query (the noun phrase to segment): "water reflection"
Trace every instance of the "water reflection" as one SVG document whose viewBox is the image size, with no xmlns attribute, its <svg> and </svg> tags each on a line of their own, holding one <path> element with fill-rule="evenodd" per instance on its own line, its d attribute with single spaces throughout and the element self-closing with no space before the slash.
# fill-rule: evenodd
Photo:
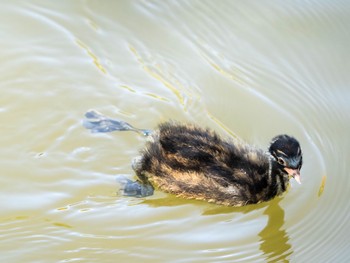
<svg viewBox="0 0 350 263">
<path fill-rule="evenodd" d="M 263 213 L 268 219 L 266 226 L 257 234 L 260 238 L 260 244 L 259 249 L 263 252 L 266 262 L 289 262 L 290 257 L 293 253 L 293 249 L 289 241 L 289 237 L 284 227 L 284 211 L 279 204 L 283 197 L 278 197 L 269 202 L 241 207 L 230 207 L 220 206 L 206 207 L 202 214 L 206 216 L 218 214 L 239 213 L 245 214 L 262 209 L 265 209 Z M 155 207 L 164 206 L 176 206 L 185 205 L 191 203 L 203 204 L 203 201 L 188 200 L 177 198 L 171 198 L 171 195 L 164 198 L 150 199 L 145 199 L 142 203 Z"/>
<path fill-rule="evenodd" d="M 263 213 L 268 216 L 268 221 L 266 227 L 258 234 L 261 238 L 260 249 L 266 257 L 266 262 L 289 262 L 288 259 L 293 252 L 292 247 L 289 243 L 289 238 L 287 233 L 283 227 L 284 223 L 284 210 L 280 207 L 279 203 L 280 199 L 275 202 L 271 202 L 267 207 Z"/>
<path fill-rule="evenodd" d="M 269 202 L 265 203 L 238 208 L 228 207 L 219 207 L 205 211 L 203 214 L 208 215 L 222 213 L 229 213 L 233 212 L 248 213 L 260 209 L 265 209 L 263 214 L 268 216 L 268 220 L 266 225 L 258 235 L 260 238 L 260 249 L 265 256 L 267 262 L 289 262 L 289 257 L 293 254 L 293 250 L 291 245 L 289 242 L 289 237 L 285 229 L 283 228 L 284 224 L 284 211 L 279 204 L 283 197 L 278 197 L 273 200 Z"/>
</svg>

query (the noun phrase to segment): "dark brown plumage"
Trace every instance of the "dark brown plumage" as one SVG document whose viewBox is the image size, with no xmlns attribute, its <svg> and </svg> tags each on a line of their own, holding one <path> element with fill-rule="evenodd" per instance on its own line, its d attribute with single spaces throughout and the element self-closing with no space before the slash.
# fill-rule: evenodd
<svg viewBox="0 0 350 263">
<path fill-rule="evenodd" d="M 284 192 L 289 184 L 289 175 L 270 154 L 240 142 L 233 142 L 229 140 L 223 140 L 213 131 L 202 129 L 193 125 L 185 125 L 172 122 L 167 122 L 160 125 L 153 134 L 152 139 L 141 153 L 141 157 L 134 166 L 137 175 L 143 183 L 148 183 L 159 189 L 181 197 L 207 201 L 225 205 L 238 206 L 266 201 Z M 285 141 L 284 148 L 289 149 L 288 147 L 300 149 L 299 145 L 296 140 L 288 136 L 277 137 L 275 142 Z M 280 148 L 278 151 L 283 152 Z"/>
<path fill-rule="evenodd" d="M 141 152 L 141 156 L 134 161 L 133 167 L 141 183 L 130 183 L 126 185 L 126 195 L 132 195 L 145 196 L 153 193 L 153 187 L 178 196 L 191 199 L 204 200 L 222 205 L 241 206 L 266 201 L 284 192 L 287 188 L 291 175 L 300 183 L 300 169 L 302 165 L 302 154 L 300 146 L 296 139 L 287 135 L 281 135 L 274 137 L 267 152 L 241 142 L 221 139 L 216 133 L 208 129 L 203 129 L 191 124 L 182 124 L 174 122 L 167 122 L 160 124 L 156 130 L 152 132 L 136 129 L 126 123 L 104 117 L 94 112 L 93 116 L 87 117 L 97 119 L 97 121 L 90 121 L 86 127 L 98 132 L 102 131 L 123 130 L 140 131 L 150 138 L 145 147 Z"/>
</svg>

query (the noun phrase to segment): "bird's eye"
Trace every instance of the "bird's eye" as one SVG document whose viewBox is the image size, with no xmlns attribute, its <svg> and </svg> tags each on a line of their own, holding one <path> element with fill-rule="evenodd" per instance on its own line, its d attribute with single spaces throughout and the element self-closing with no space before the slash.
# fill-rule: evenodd
<svg viewBox="0 0 350 263">
<path fill-rule="evenodd" d="M 280 157 L 277 158 L 278 163 L 284 166 L 286 165 L 286 163 L 284 159 Z"/>
</svg>

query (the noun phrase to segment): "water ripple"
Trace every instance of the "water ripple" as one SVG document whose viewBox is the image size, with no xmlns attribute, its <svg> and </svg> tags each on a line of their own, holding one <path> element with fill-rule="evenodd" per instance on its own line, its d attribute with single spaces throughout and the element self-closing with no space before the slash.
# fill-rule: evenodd
<svg viewBox="0 0 350 263">
<path fill-rule="evenodd" d="M 349 258 L 348 239 L 350 210 L 347 199 L 350 180 L 347 170 L 349 151 L 349 60 L 349 3 L 345 1 L 300 1 L 277 5 L 271 1 L 262 4 L 252 1 L 133 1 L 97 3 L 93 2 L 51 3 L 13 5 L 3 3 L 1 21 L 4 46 L 0 55 L 4 66 L 1 70 L 3 88 L 1 98 L 2 187 L 3 208 L 0 222 L 2 259 L 6 261 L 38 261 L 48 258 L 57 262 L 83 261 L 160 262 L 219 262 L 285 261 L 308 262 L 344 262 Z M 258 134 L 258 142 L 281 130 L 295 134 L 302 143 L 304 158 L 302 185 L 295 185 L 283 196 L 266 203 L 239 208 L 221 207 L 203 202 L 183 200 L 157 191 L 153 197 L 141 199 L 123 197 L 116 193 L 115 175 L 122 174 L 135 178 L 129 162 L 144 142 L 128 134 L 99 136 L 87 133 L 81 126 L 83 111 L 97 106 L 131 119 L 139 112 L 138 122 L 149 124 L 169 115 L 206 124 L 209 119 L 233 138 L 238 134 L 251 138 Z"/>
</svg>

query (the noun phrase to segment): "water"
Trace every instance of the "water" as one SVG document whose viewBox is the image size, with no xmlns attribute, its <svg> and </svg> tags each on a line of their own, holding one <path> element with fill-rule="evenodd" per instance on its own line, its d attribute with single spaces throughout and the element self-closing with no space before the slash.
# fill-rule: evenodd
<svg viewBox="0 0 350 263">
<path fill-rule="evenodd" d="M 282 4 L 272 1 L 259 2 L 253 1 L 30 1 L 2 2 L 0 20 L 1 51 L 0 142 L 1 171 L 0 258 L 5 262 L 290 262 L 346 262 L 350 261 L 349 242 L 349 208 L 348 203 L 350 182 L 347 172 L 350 124 L 349 83 L 350 5 L 348 1 L 289 1 Z M 144 199 L 117 196 L 115 176 L 134 177 L 130 164 L 144 143 L 143 138 L 133 133 L 91 134 L 82 127 L 83 114 L 90 109 L 94 109 L 142 128 L 154 128 L 158 122 L 169 119 L 194 122 L 214 129 L 224 136 L 235 136 L 266 149 L 270 139 L 278 133 L 292 134 L 300 140 L 304 154 L 301 186 L 294 182 L 286 194 L 267 203 L 240 208 L 221 207 L 203 202 L 182 200 L 161 192 Z"/>
</svg>

